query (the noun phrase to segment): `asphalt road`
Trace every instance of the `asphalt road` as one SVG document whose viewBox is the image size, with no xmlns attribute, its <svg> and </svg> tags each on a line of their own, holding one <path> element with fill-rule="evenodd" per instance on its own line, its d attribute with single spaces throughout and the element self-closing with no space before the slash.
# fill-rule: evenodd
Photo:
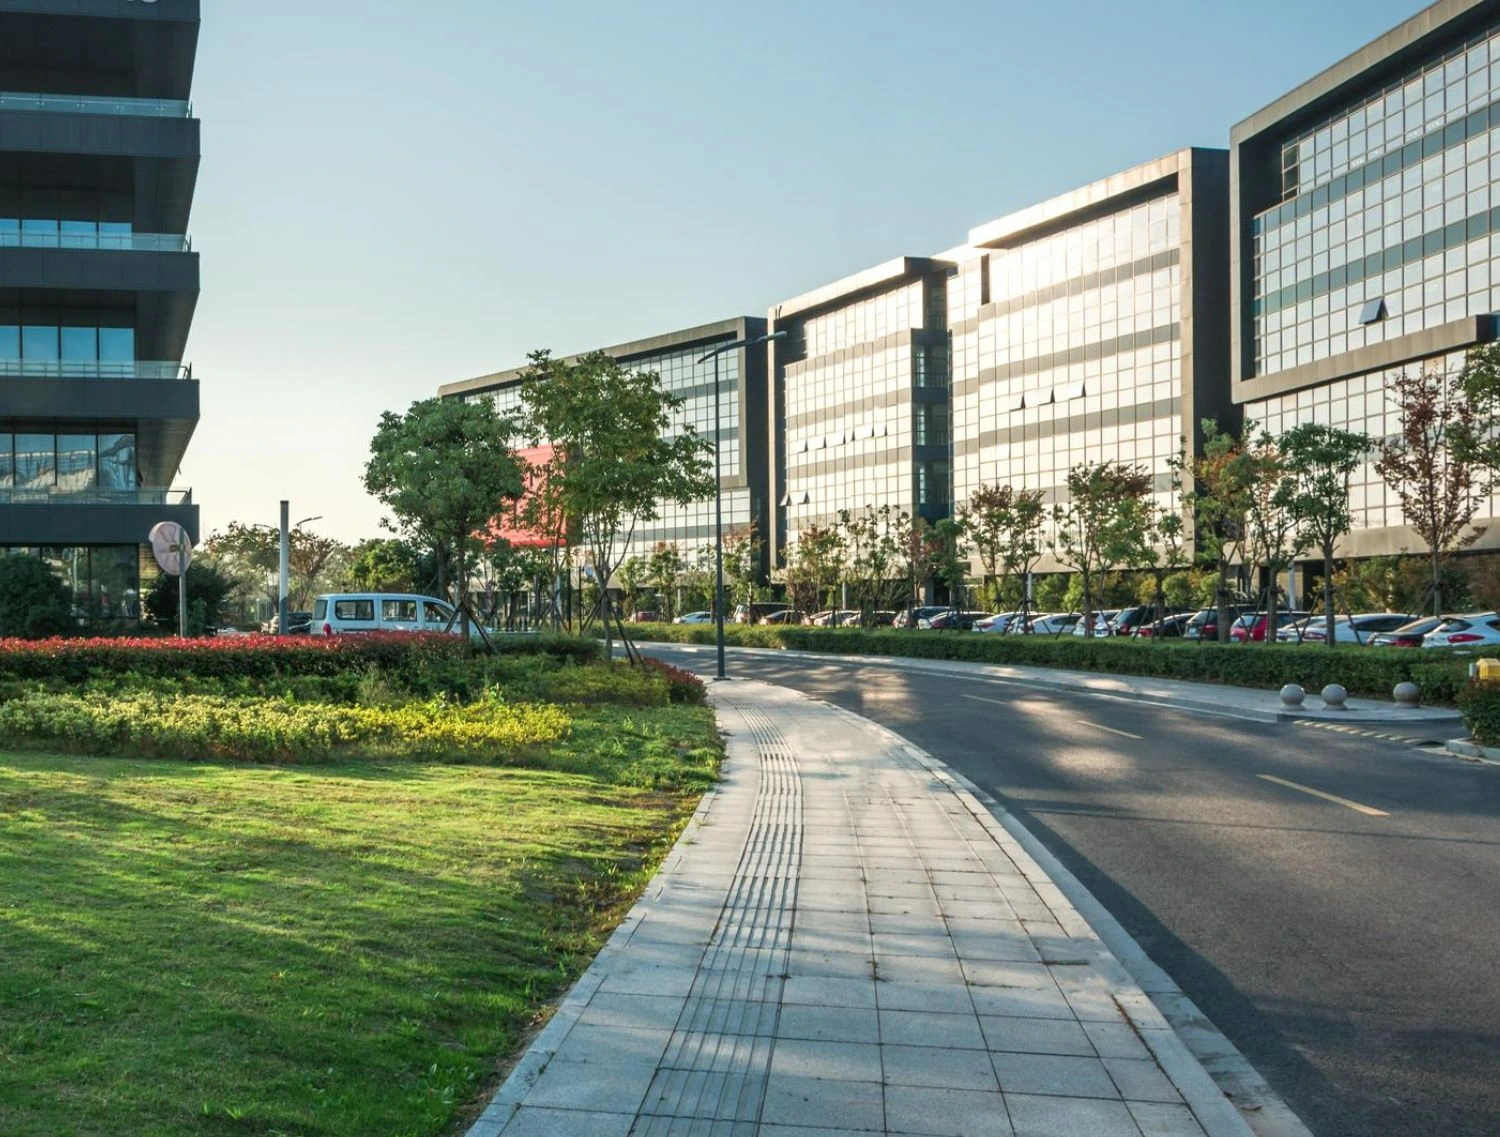
<svg viewBox="0 0 1500 1137">
<path fill-rule="evenodd" d="M 1475 766 L 1399 744 L 1290 724 L 1264 724 L 984 680 L 937 676 L 831 659 L 826 663 L 731 652 L 731 672 L 795 688 L 878 721 L 935 755 L 999 798 L 1092 892 L 1257 1068 L 1318 1137 L 1497 1137 L 1500 1124 L 1500 767 Z M 706 673 L 713 667 L 711 652 L 647 644 L 648 652 Z M 1381 727 L 1383 732 L 1439 739 L 1461 731 Z"/>
</svg>

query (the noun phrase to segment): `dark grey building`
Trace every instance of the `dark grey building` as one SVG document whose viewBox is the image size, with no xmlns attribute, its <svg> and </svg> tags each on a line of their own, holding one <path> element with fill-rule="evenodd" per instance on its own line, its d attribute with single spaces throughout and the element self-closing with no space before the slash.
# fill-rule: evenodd
<svg viewBox="0 0 1500 1137">
<path fill-rule="evenodd" d="M 771 563 L 775 565 L 809 525 L 828 526 L 842 510 L 886 507 L 934 522 L 950 513 L 949 362 L 946 288 L 953 264 L 941 259 L 901 257 L 784 302 L 772 310 L 772 330 L 788 333 L 770 346 L 767 434 L 762 444 L 771 457 L 773 509 Z"/>
<path fill-rule="evenodd" d="M 1310 420 L 1382 437 L 1397 432 L 1399 419 L 1387 396 L 1390 380 L 1403 370 L 1457 367 L 1470 347 L 1495 340 L 1500 307 L 1500 49 L 1500 1 L 1442 0 L 1232 128 L 1232 395 L 1247 417 L 1276 433 Z M 1356 527 L 1341 551 L 1354 556 L 1423 551 L 1423 543 L 1405 524 L 1398 502 L 1368 463 L 1354 478 L 1353 499 Z M 1480 545 L 1500 547 L 1500 529 L 1492 525 Z"/>
<path fill-rule="evenodd" d="M 720 447 L 723 524 L 726 535 L 754 523 L 758 535 L 767 533 L 768 514 L 765 488 L 768 480 L 764 448 L 766 369 L 764 348 L 741 348 L 723 353 L 718 362 L 720 417 L 717 434 L 714 419 L 714 363 L 700 361 L 705 354 L 724 345 L 765 335 L 766 321 L 752 317 L 739 317 L 599 349 L 632 370 L 660 373 L 664 389 L 683 400 L 669 429 L 675 434 L 686 426 Z M 701 549 L 715 541 L 715 501 L 710 498 L 684 506 L 666 500 L 657 504 L 655 518 L 635 520 L 624 556 L 648 556 L 658 543 L 674 544 L 690 563 Z M 527 368 L 517 368 L 441 386 L 441 398 L 489 399 L 504 414 L 520 408 L 520 385 Z"/>
<path fill-rule="evenodd" d="M 186 237 L 199 163 L 199 125 L 189 104 L 199 27 L 199 0 L 0 0 L 0 550 L 43 556 L 65 576 L 81 606 L 109 616 L 132 615 L 143 564 L 152 564 L 142 545 L 155 522 L 175 519 L 198 537 L 198 514 L 188 491 L 170 489 L 199 416 L 198 388 L 182 365 L 199 289 L 198 259 Z"/>
<path fill-rule="evenodd" d="M 1147 469 L 1162 507 L 1176 508 L 1170 463 L 1186 443 L 1196 445 L 1203 417 L 1234 426 L 1229 398 L 1226 255 L 1228 240 L 1228 154 L 1221 150 L 1186 149 L 974 229 L 966 247 L 939 255 L 960 266 L 948 289 L 948 316 L 953 338 L 954 497 L 960 504 L 984 484 L 1041 490 L 1048 506 L 1066 501 L 1068 470 L 1085 461 L 1115 460 Z"/>
</svg>

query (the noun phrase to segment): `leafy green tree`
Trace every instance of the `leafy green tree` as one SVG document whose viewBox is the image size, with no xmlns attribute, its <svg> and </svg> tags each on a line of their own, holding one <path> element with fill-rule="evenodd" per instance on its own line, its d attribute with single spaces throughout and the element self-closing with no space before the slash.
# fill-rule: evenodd
<svg viewBox="0 0 1500 1137">
<path fill-rule="evenodd" d="M 637 524 L 657 519 L 662 501 L 684 505 L 707 498 L 715 492 L 711 444 L 687 427 L 673 432 L 672 414 L 683 401 L 665 390 L 657 372 L 633 371 L 602 352 L 591 353 L 573 361 L 554 359 L 547 351 L 534 352 L 521 384 L 524 429 L 534 444 L 551 444 L 555 451 L 545 473 L 549 499 L 589 557 L 600 586 L 600 616 L 608 617 L 608 586 Z M 613 638 L 606 626 L 606 644 Z"/>
<path fill-rule="evenodd" d="M 764 544 L 758 537 L 756 527 L 753 523 L 725 534 L 723 540 L 723 559 L 725 575 L 729 583 L 726 587 L 729 601 L 751 605 L 757 601 L 760 591 L 761 566 L 764 552 Z"/>
<path fill-rule="evenodd" d="M 901 511 L 895 517 L 894 559 L 903 595 L 898 603 L 909 609 L 921 603 L 924 584 L 937 569 L 938 546 L 936 533 L 924 518 Z M 907 630 L 916 631 L 915 622 L 908 622 Z"/>
<path fill-rule="evenodd" d="M 1483 460 L 1494 433 L 1494 417 L 1485 415 L 1470 393 L 1463 372 L 1420 372 L 1399 374 L 1386 393 L 1398 410 L 1401 425 L 1396 436 L 1377 442 L 1376 470 L 1401 503 L 1406 520 L 1427 546 L 1430 566 L 1430 588 L 1434 615 L 1442 612 L 1443 565 L 1449 556 L 1474 543 L 1486 529 L 1472 526 L 1473 519 L 1495 486 L 1495 469 Z"/>
<path fill-rule="evenodd" d="M 1230 626 L 1228 607 L 1231 596 L 1229 577 L 1233 565 L 1244 560 L 1250 490 L 1253 478 L 1253 464 L 1247 459 L 1244 438 L 1221 430 L 1214 419 L 1206 419 L 1201 423 L 1204 437 L 1201 453 L 1191 458 L 1184 452 L 1172 461 L 1173 477 L 1185 506 L 1191 511 L 1199 561 L 1214 568 L 1218 579 L 1216 601 L 1219 610 L 1217 623 L 1220 641 L 1227 642 Z"/>
<path fill-rule="evenodd" d="M 617 571 L 616 580 L 621 590 L 627 617 L 633 617 L 638 610 L 640 592 L 647 586 L 648 570 L 646 561 L 639 556 L 632 556 L 623 560 Z"/>
<path fill-rule="evenodd" d="M 187 575 L 188 629 L 189 636 L 201 636 L 221 625 L 226 605 L 236 586 L 235 580 L 216 565 L 200 557 L 193 561 Z M 146 616 L 164 631 L 176 632 L 178 625 L 178 602 L 180 578 L 166 573 L 161 573 L 150 582 L 143 597 L 143 608 Z"/>
<path fill-rule="evenodd" d="M 1093 618 L 1098 605 L 1098 587 L 1102 573 L 1125 562 L 1144 539 L 1142 535 L 1151 523 L 1150 502 L 1151 478 L 1144 468 L 1111 461 L 1079 464 L 1070 470 L 1067 481 L 1069 500 L 1053 508 L 1057 532 L 1054 552 L 1060 562 L 1076 571 L 1080 577 L 1085 636 L 1093 635 Z"/>
<path fill-rule="evenodd" d="M 430 553 L 426 554 L 410 542 L 394 538 L 374 538 L 362 541 L 350 551 L 343 575 L 344 585 L 356 591 L 424 592 L 435 578 L 435 564 Z"/>
<path fill-rule="evenodd" d="M 842 534 L 846 554 L 845 571 L 853 592 L 853 601 L 867 622 L 874 611 L 880 609 L 892 582 L 897 579 L 902 551 L 901 529 L 903 516 L 907 517 L 905 524 L 909 528 L 911 519 L 888 504 L 877 508 L 868 506 L 860 513 L 845 509 L 838 513 L 838 527 Z"/>
<path fill-rule="evenodd" d="M 654 548 L 647 563 L 647 583 L 658 596 L 658 609 L 669 622 L 677 615 L 677 595 L 680 579 L 686 569 L 685 559 L 675 543 L 658 542 Z"/>
<path fill-rule="evenodd" d="M 1290 568 L 1303 548 L 1298 539 L 1298 521 L 1292 507 L 1298 483 L 1287 465 L 1284 454 L 1274 439 L 1264 430 L 1257 433 L 1254 423 L 1246 422 L 1243 434 L 1243 455 L 1250 473 L 1245 512 L 1246 551 L 1251 564 L 1265 566 L 1268 579 L 1266 598 L 1267 633 L 1264 642 L 1274 646 L 1279 599 L 1277 582 L 1281 573 Z"/>
<path fill-rule="evenodd" d="M 974 491 L 961 511 L 968 537 L 980 561 L 988 594 L 986 604 L 1000 608 L 1002 594 L 1024 595 L 1024 581 L 1031 573 L 1044 550 L 1042 535 L 1045 517 L 1042 492 L 1017 489 L 1011 486 L 986 486 Z M 1020 589 L 1007 589 L 1011 576 L 1019 576 L 1022 581 Z"/>
<path fill-rule="evenodd" d="M 794 608 L 809 616 L 831 601 L 830 597 L 839 580 L 845 555 L 843 539 L 839 532 L 831 527 L 811 525 L 801 531 L 788 550 L 782 577 Z"/>
<path fill-rule="evenodd" d="M 40 557 L 18 554 L 0 554 L 0 636 L 33 639 L 66 634 L 74 628 L 70 606 L 70 593 L 67 587 Z"/>
<path fill-rule="evenodd" d="M 928 543 L 928 559 L 932 569 L 948 584 L 950 603 L 954 608 L 963 609 L 967 608 L 968 530 L 964 517 L 959 516 L 941 519 L 931 527 Z"/>
<path fill-rule="evenodd" d="M 1334 555 L 1336 544 L 1353 526 L 1350 498 L 1350 481 L 1372 447 L 1367 436 L 1321 424 L 1303 423 L 1282 434 L 1277 444 L 1293 484 L 1288 496 L 1288 507 L 1297 527 L 1297 541 L 1302 547 L 1320 549 L 1323 559 L 1324 612 L 1331 624 L 1335 617 L 1334 594 Z M 1329 648 L 1335 647 L 1336 637 L 1331 634 L 1326 638 Z"/>
<path fill-rule="evenodd" d="M 1033 590 L 1034 610 L 1040 613 L 1054 612 L 1063 609 L 1066 605 L 1067 596 L 1074 574 L 1062 573 L 1053 573 L 1035 579 Z"/>
<path fill-rule="evenodd" d="M 469 626 L 470 555 L 478 546 L 475 534 L 523 491 L 522 472 L 512 447 L 515 429 L 510 420 L 500 417 L 491 403 L 433 399 L 415 402 L 403 416 L 388 411 L 381 417 L 364 475 L 365 488 L 392 511 L 397 525 L 407 539 L 433 549 L 438 556 L 451 549 L 455 558 L 457 604 L 465 636 Z"/>
</svg>

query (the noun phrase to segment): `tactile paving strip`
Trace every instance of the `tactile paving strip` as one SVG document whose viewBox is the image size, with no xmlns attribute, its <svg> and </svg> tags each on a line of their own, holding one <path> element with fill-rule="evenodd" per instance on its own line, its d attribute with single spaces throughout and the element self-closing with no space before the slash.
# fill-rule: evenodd
<svg viewBox="0 0 1500 1137">
<path fill-rule="evenodd" d="M 725 699 L 722 707 L 735 710 L 747 725 L 759 752 L 760 784 L 745 847 L 697 977 L 631 1133 L 632 1137 L 754 1137 L 762 1109 L 792 932 L 803 839 L 802 792 L 797 763 L 784 738 L 770 718 L 757 709 Z"/>
</svg>

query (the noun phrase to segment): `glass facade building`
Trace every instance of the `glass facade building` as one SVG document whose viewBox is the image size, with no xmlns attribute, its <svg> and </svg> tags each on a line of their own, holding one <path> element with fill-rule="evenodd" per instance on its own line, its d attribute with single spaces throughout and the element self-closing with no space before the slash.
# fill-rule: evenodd
<svg viewBox="0 0 1500 1137">
<path fill-rule="evenodd" d="M 951 512 L 950 368 L 946 294 L 952 263 L 936 259 L 903 257 L 778 305 L 772 320 L 773 330 L 787 335 L 772 344 L 768 451 L 773 456 L 775 516 L 771 557 L 780 558 L 805 527 L 832 523 L 840 511 L 888 507 L 937 521 Z"/>
<path fill-rule="evenodd" d="M 1142 467 L 1151 475 L 1159 504 L 1176 509 L 1170 464 L 1185 443 L 1195 444 L 1203 417 L 1227 422 L 1232 415 L 1227 398 L 1228 331 L 1223 314 L 1222 254 L 1227 238 L 1227 153 L 1189 149 L 978 228 L 965 248 L 946 254 L 959 265 L 949 289 L 949 318 L 953 340 L 954 497 L 961 504 L 983 485 L 1041 491 L 1048 506 L 1066 502 L 1068 471 L 1083 462 L 1110 459 Z"/>
<path fill-rule="evenodd" d="M 79 610 L 108 616 L 137 615 L 143 546 L 154 523 L 175 520 L 198 538 L 198 514 L 187 490 L 171 489 L 198 418 L 198 388 L 182 362 L 198 294 L 198 261 L 186 235 L 200 159 L 199 126 L 189 105 L 200 21 L 198 0 L 40 5 L 33 0 L 0 0 L 0 117 L 0 552 L 42 556 L 70 583 Z"/>
<path fill-rule="evenodd" d="M 673 414 L 669 437 L 690 429 L 719 448 L 724 533 L 728 534 L 754 524 L 761 535 L 766 533 L 765 465 L 759 441 L 764 435 L 765 356 L 763 348 L 730 350 L 718 356 L 719 422 L 715 430 L 715 361 L 702 358 L 717 347 L 765 334 L 765 322 L 748 316 L 601 349 L 631 369 L 659 373 L 664 389 L 684 401 Z M 715 501 L 712 497 L 683 506 L 671 501 L 657 502 L 655 518 L 634 520 L 624 556 L 648 556 L 658 543 L 674 544 L 689 562 L 715 538 Z M 521 407 L 520 388 L 525 367 L 441 387 L 441 397 L 491 401 L 502 415 L 518 413 Z"/>
<path fill-rule="evenodd" d="M 1308 420 L 1343 427 L 1378 439 L 1396 433 L 1400 420 L 1386 393 L 1401 371 L 1460 366 L 1466 349 L 1495 339 L 1494 313 L 1500 310 L 1500 275 L 1492 268 L 1500 253 L 1500 4 L 1452 0 L 1433 6 L 1234 128 L 1232 135 L 1234 246 L 1232 256 L 1233 396 L 1247 418 L 1276 433 Z M 1353 480 L 1355 528 L 1342 551 L 1354 556 L 1424 550 L 1370 463 Z"/>
</svg>

